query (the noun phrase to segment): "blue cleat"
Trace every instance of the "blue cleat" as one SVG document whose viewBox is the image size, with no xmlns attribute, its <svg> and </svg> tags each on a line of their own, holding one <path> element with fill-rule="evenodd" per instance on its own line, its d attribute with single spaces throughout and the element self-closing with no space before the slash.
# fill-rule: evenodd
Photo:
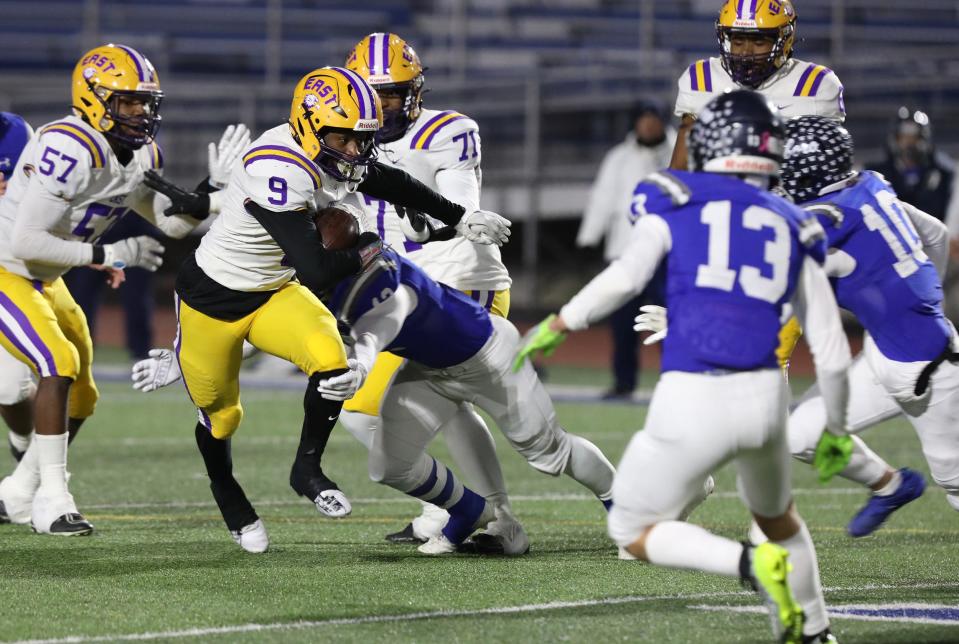
<svg viewBox="0 0 959 644">
<path fill-rule="evenodd" d="M 902 479 L 900 486 L 893 494 L 886 496 L 872 495 L 866 504 L 853 518 L 847 526 L 848 533 L 854 537 L 861 537 L 869 535 L 878 529 L 888 518 L 893 512 L 921 496 L 926 488 L 926 482 L 922 474 L 907 468 L 903 468 L 898 471 Z"/>
</svg>

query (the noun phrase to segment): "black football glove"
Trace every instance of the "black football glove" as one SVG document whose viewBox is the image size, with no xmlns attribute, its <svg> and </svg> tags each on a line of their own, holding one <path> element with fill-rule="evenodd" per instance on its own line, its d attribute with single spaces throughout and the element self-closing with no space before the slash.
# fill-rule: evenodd
<svg viewBox="0 0 959 644">
<path fill-rule="evenodd" d="M 209 217 L 210 201 L 210 195 L 201 191 L 195 192 L 188 192 L 164 178 L 152 170 L 148 170 L 144 176 L 144 182 L 147 187 L 168 197 L 172 201 L 172 205 L 164 210 L 164 216 L 170 216 L 184 214 L 199 220 L 203 220 Z"/>
<path fill-rule="evenodd" d="M 360 234 L 357 241 L 356 249 L 359 255 L 363 268 L 367 267 L 382 253 L 383 247 L 382 239 L 375 233 L 367 231 Z"/>
<path fill-rule="evenodd" d="M 434 227 L 429 217 L 418 211 L 410 208 L 406 208 L 398 205 L 394 205 L 396 211 L 399 216 L 407 219 L 410 225 L 418 234 L 419 243 L 427 243 L 435 241 L 445 241 L 451 239 L 456 236 L 456 231 L 454 227 L 448 226 Z M 425 230 L 426 235 L 424 241 L 422 236 Z"/>
</svg>

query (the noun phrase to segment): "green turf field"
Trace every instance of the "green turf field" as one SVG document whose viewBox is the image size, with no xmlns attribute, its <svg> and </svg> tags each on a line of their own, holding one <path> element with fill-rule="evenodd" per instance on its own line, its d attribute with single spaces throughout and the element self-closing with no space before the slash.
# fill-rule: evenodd
<svg viewBox="0 0 959 644">
<path fill-rule="evenodd" d="M 238 476 L 268 527 L 273 544 L 266 555 L 248 555 L 232 542 L 212 501 L 193 438 L 194 413 L 179 388 L 143 396 L 122 385 L 103 385 L 100 407 L 71 450 L 72 492 L 98 531 L 90 538 L 62 539 L 36 536 L 21 526 L 0 526 L 0 638 L 80 642 L 130 639 L 215 641 L 499 642 L 528 641 L 756 642 L 770 639 L 765 615 L 727 609 L 759 604 L 732 579 L 620 561 L 606 536 L 603 507 L 569 479 L 551 479 L 532 470 L 502 440 L 498 442 L 515 509 L 531 537 L 532 551 L 523 558 L 423 557 L 412 548 L 387 545 L 382 535 L 401 527 L 419 507 L 415 502 L 366 480 L 364 449 L 342 430 L 333 435 L 325 467 L 355 502 L 352 517 L 337 521 L 321 518 L 307 501 L 295 498 L 285 482 L 299 432 L 300 396 L 293 392 L 246 391 L 244 424 L 233 443 Z M 844 525 L 863 500 L 863 493 L 842 480 L 821 487 L 810 472 L 800 465 L 794 475 L 798 503 L 816 541 L 829 605 L 914 603 L 959 606 L 959 519 L 936 488 L 904 510 L 876 535 L 856 542 L 844 535 Z M 567 428 L 591 438 L 616 462 L 628 438 L 641 425 L 645 410 L 639 406 L 560 404 L 559 416 Z M 842 642 L 959 642 L 959 625 L 835 619 L 834 627 Z M 717 475 L 717 491 L 692 519 L 731 538 L 744 538 L 748 517 L 736 498 L 730 471 Z M 896 420 L 866 434 L 872 446 L 890 461 L 926 471 L 912 429 Z M 12 461 L 3 453 L 0 471 L 7 472 Z M 434 453 L 445 454 L 441 439 Z"/>
</svg>

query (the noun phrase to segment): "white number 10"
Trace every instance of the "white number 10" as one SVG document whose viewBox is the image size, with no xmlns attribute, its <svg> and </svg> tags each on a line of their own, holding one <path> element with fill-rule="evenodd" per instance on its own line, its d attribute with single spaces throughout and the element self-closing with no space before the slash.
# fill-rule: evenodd
<svg viewBox="0 0 959 644">
<path fill-rule="evenodd" d="M 740 285 L 747 296 L 774 303 L 782 298 L 788 286 L 788 272 L 791 246 L 788 223 L 778 214 L 762 207 L 750 206 L 742 214 L 742 227 L 757 231 L 767 227 L 774 231 L 774 237 L 764 244 L 764 261 L 772 267 L 772 277 L 763 276 L 759 268 L 752 266 L 742 266 L 738 276 Z M 708 256 L 707 264 L 698 265 L 695 284 L 699 287 L 713 288 L 729 292 L 734 288 L 737 272 L 729 267 L 731 207 L 730 201 L 708 202 L 701 211 L 701 221 L 709 227 Z"/>
</svg>

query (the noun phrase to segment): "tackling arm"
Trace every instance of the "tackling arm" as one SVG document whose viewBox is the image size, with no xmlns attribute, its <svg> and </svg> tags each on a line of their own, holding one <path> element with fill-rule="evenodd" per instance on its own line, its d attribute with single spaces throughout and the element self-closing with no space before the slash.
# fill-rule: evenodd
<svg viewBox="0 0 959 644">
<path fill-rule="evenodd" d="M 947 266 L 949 251 L 949 237 L 946 225 L 930 215 L 910 204 L 900 201 L 907 214 L 918 232 L 923 245 L 923 250 L 936 267 L 940 280 L 944 277 Z"/>
<path fill-rule="evenodd" d="M 695 117 L 691 114 L 684 114 L 677 135 L 676 140 L 669 168 L 677 170 L 687 170 L 687 135 L 695 121 Z"/>
<path fill-rule="evenodd" d="M 48 192 L 39 181 L 30 180 L 18 209 L 12 235 L 12 252 L 18 259 L 45 263 L 61 266 L 83 266 L 94 262 L 94 246 L 90 243 L 62 239 L 50 233 L 67 215 L 71 207 L 69 202 Z"/>
</svg>

